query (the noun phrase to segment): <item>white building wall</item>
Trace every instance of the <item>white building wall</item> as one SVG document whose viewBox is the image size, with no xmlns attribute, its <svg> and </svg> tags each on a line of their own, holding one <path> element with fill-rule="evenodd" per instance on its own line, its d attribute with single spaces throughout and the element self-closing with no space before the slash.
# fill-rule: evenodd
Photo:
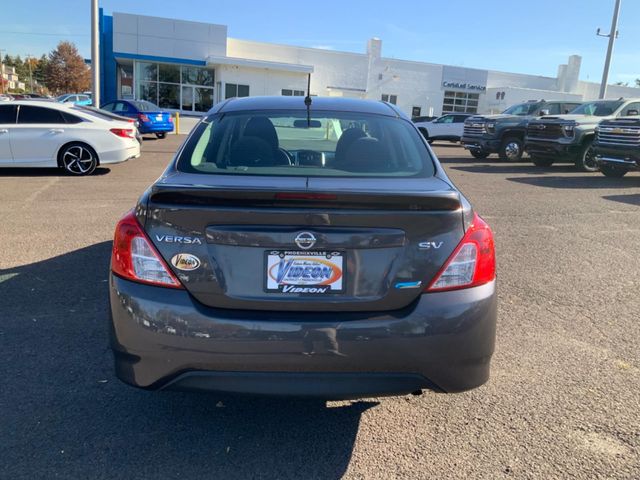
<svg viewBox="0 0 640 480">
<path fill-rule="evenodd" d="M 390 94 L 397 95 L 397 105 L 401 110 L 410 115 L 413 107 L 421 107 L 421 115 L 428 115 L 432 108 L 435 115 L 439 115 L 442 110 L 444 91 L 441 87 L 442 69 L 441 65 L 414 62 L 385 58 L 379 58 L 372 61 L 368 87 L 366 97 L 375 100 L 380 100 L 383 94 Z"/>
<path fill-rule="evenodd" d="M 512 87 L 545 90 L 557 90 L 557 78 L 503 72 L 493 71 L 488 71 L 487 84 L 487 88 L 498 87 Z"/>
<path fill-rule="evenodd" d="M 621 97 L 628 98 L 640 98 L 640 88 L 629 87 L 614 85 L 607 85 L 606 99 L 616 99 Z M 578 84 L 578 92 L 582 95 L 585 100 L 590 100 L 599 99 L 600 83 L 584 82 L 580 81 Z"/>
<path fill-rule="evenodd" d="M 311 77 L 311 94 L 325 96 L 329 95 L 328 87 L 336 87 L 354 89 L 366 89 L 368 59 L 367 55 L 360 54 L 265 43 L 229 38 L 227 44 L 227 53 L 229 57 L 253 59 L 285 63 L 309 65 L 314 66 L 314 72 Z"/>
<path fill-rule="evenodd" d="M 282 89 L 293 89 L 306 91 L 307 83 L 307 75 L 303 73 L 285 72 L 284 71 L 223 65 L 216 68 L 217 81 L 221 83 L 221 99 L 224 99 L 224 84 L 229 83 L 244 85 L 250 85 L 250 96 L 280 96 Z"/>
</svg>

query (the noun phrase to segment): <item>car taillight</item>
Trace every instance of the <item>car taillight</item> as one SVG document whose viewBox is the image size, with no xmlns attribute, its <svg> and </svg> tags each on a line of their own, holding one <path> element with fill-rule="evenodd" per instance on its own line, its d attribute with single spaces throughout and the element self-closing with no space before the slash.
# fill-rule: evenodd
<svg viewBox="0 0 640 480">
<path fill-rule="evenodd" d="M 496 273 L 496 267 L 494 241 L 491 229 L 481 217 L 476 213 L 471 224 L 463 238 L 442 268 L 426 288 L 425 292 L 432 292 L 474 287 L 488 283 L 495 279 Z"/>
<path fill-rule="evenodd" d="M 135 138 L 134 131 L 131 129 L 114 128 L 110 129 L 110 131 L 117 136 L 124 138 L 129 138 L 133 139 Z"/>
<path fill-rule="evenodd" d="M 141 122 L 149 122 L 150 120 L 148 116 L 144 114 L 138 114 L 138 117 Z"/>
<path fill-rule="evenodd" d="M 170 123 L 173 123 L 173 116 L 171 115 L 169 115 L 168 119 Z"/>
<path fill-rule="evenodd" d="M 112 251 L 111 264 L 112 272 L 125 279 L 153 285 L 175 288 L 182 288 L 181 283 L 170 270 L 145 233 L 134 214 L 131 210 L 118 223 L 116 227 Z"/>
</svg>

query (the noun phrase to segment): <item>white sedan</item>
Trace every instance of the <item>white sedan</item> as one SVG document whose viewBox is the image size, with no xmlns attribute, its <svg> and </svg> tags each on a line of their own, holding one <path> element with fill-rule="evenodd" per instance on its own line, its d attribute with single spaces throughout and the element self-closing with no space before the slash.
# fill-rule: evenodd
<svg viewBox="0 0 640 480">
<path fill-rule="evenodd" d="M 415 124 L 423 135 L 430 143 L 436 140 L 446 140 L 455 142 L 460 140 L 463 134 L 464 122 L 470 115 L 465 113 L 449 113 L 429 122 L 416 122 Z"/>
<path fill-rule="evenodd" d="M 22 101 L 1 102 L 0 107 L 0 167 L 59 167 L 74 175 L 86 175 L 92 173 L 97 166 L 122 162 L 140 156 L 140 145 L 136 138 L 136 126 L 129 121 L 102 114 L 94 110 L 47 101 L 26 100 Z"/>
</svg>

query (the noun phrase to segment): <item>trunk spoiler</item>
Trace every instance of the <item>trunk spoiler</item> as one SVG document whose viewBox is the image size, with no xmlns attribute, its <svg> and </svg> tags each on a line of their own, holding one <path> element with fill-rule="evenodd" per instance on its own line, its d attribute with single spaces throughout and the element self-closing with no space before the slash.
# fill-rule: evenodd
<svg viewBox="0 0 640 480">
<path fill-rule="evenodd" d="M 342 191 L 317 192 L 306 190 L 285 191 L 268 189 L 206 187 L 187 185 L 156 185 L 152 187 L 149 199 L 150 203 L 157 205 L 175 206 L 186 205 L 184 206 L 274 208 L 335 209 L 344 209 L 438 211 L 454 211 L 462 208 L 459 194 L 453 190 L 429 191 L 366 191 L 346 192 Z"/>
</svg>

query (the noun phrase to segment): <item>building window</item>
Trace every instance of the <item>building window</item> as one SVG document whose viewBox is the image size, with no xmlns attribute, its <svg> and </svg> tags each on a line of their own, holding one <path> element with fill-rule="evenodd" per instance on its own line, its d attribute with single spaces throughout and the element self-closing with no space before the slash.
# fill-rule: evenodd
<svg viewBox="0 0 640 480">
<path fill-rule="evenodd" d="M 214 70 L 203 67 L 183 66 L 172 64 L 160 64 L 145 62 L 135 62 L 135 83 L 136 99 L 146 100 L 158 105 L 163 108 L 176 109 L 191 111 L 206 112 L 213 106 L 214 84 Z M 124 95 L 124 82 L 121 91 Z"/>
<path fill-rule="evenodd" d="M 281 93 L 283 97 L 284 96 L 305 96 L 305 92 L 302 90 L 282 89 Z"/>
<path fill-rule="evenodd" d="M 249 85 L 243 85 L 227 83 L 225 85 L 225 99 L 236 97 L 249 97 Z"/>
<path fill-rule="evenodd" d="M 382 94 L 382 98 L 381 96 L 382 101 L 391 103 L 392 104 L 396 105 L 397 103 L 397 95 L 386 94 Z"/>
<path fill-rule="evenodd" d="M 477 93 L 456 92 L 452 91 L 445 91 L 442 113 L 450 113 L 454 112 L 467 113 L 477 113 L 478 108 L 479 94 Z"/>
<path fill-rule="evenodd" d="M 414 106 L 413 108 L 412 106 L 412 118 L 419 117 L 421 114 L 421 107 Z"/>
</svg>

